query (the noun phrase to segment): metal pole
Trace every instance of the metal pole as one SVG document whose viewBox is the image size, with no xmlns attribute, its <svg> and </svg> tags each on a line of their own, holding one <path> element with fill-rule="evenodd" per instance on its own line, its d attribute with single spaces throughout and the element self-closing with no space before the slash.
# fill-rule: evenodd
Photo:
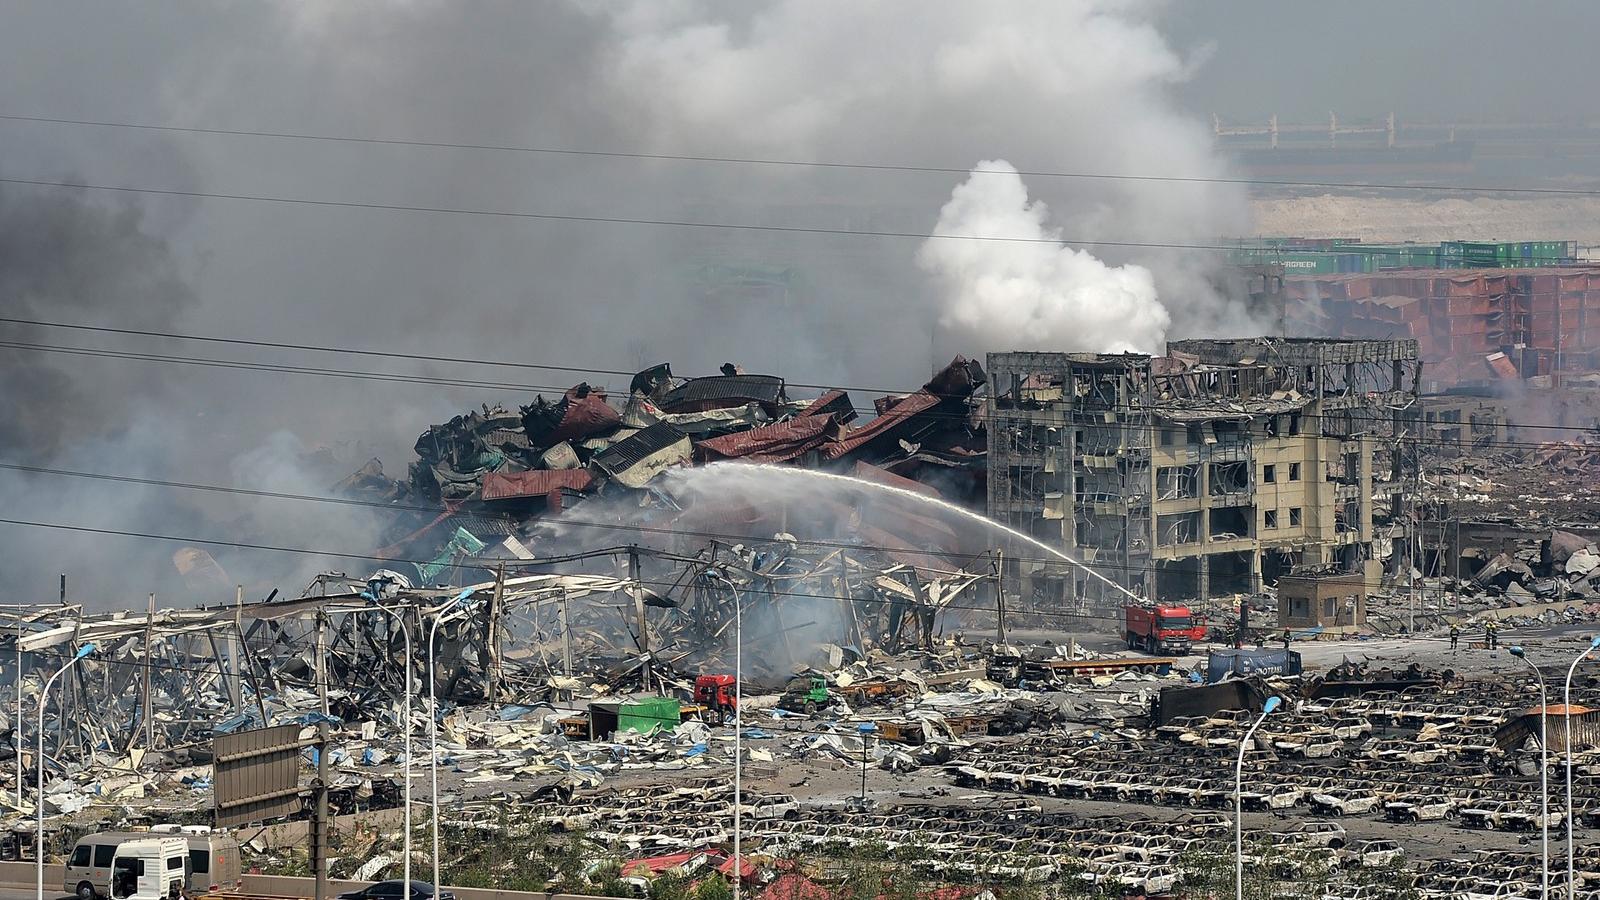
<svg viewBox="0 0 1600 900">
<path fill-rule="evenodd" d="M 997 548 L 995 552 L 995 579 L 997 622 L 997 643 L 1004 645 L 1006 640 L 1005 625 L 1006 612 L 1003 594 L 1004 586 L 1003 553 L 1002 549 Z"/>
<path fill-rule="evenodd" d="M 1549 892 L 1550 859 L 1549 854 L 1548 759 L 1548 737 L 1547 733 L 1548 701 L 1542 672 L 1526 656 L 1522 647 L 1512 647 L 1509 652 L 1527 663 L 1534 672 L 1540 696 L 1540 755 L 1542 836 L 1542 883 L 1541 898 L 1547 900 Z"/>
<path fill-rule="evenodd" d="M 410 633 L 406 620 L 410 607 L 399 610 L 381 606 L 374 608 L 392 617 L 398 624 L 404 639 L 405 692 L 400 715 L 405 759 L 403 770 L 403 796 L 404 810 L 403 817 L 404 841 L 403 879 L 408 891 L 411 880 L 412 820 L 412 745 L 411 700 L 414 693 L 412 665 L 413 657 Z"/>
<path fill-rule="evenodd" d="M 317 688 L 321 712 L 325 716 L 329 714 L 327 642 L 326 635 L 329 622 L 326 612 L 320 609 L 316 613 L 316 666 Z"/>
<path fill-rule="evenodd" d="M 428 731 L 430 750 L 430 807 L 432 847 L 432 880 L 436 893 L 440 888 L 440 848 L 439 827 L 437 726 L 435 661 L 437 629 L 443 616 L 442 612 L 434 617 L 429 633 L 427 653 L 428 667 L 427 673 L 428 685 Z"/>
<path fill-rule="evenodd" d="M 428 699 L 431 791 L 430 796 L 432 831 L 432 877 L 436 892 L 440 884 L 440 841 L 439 822 L 436 684 L 436 675 L 437 629 L 446 616 L 470 596 L 470 589 L 465 591 L 449 606 L 435 615 L 429 631 L 427 656 L 429 694 Z M 496 596 L 499 592 L 504 578 L 497 578 Z"/>
<path fill-rule="evenodd" d="M 637 547 L 630 546 L 628 551 L 629 563 L 629 578 L 631 582 L 635 603 L 639 648 L 641 655 L 642 689 L 646 691 L 650 690 L 651 678 L 650 647 L 643 590 L 639 567 L 639 556 Z"/>
<path fill-rule="evenodd" d="M 733 815 L 734 825 L 733 848 L 733 890 L 734 900 L 742 900 L 741 812 L 742 802 L 742 634 L 742 604 L 739 592 L 734 590 L 735 614 L 735 672 L 734 697 L 735 749 Z"/>
<path fill-rule="evenodd" d="M 240 677 L 240 659 L 242 652 L 243 635 L 242 626 L 242 608 L 244 597 L 244 590 L 242 585 L 236 585 L 236 599 L 234 615 L 234 634 L 228 639 L 229 653 L 227 671 L 228 683 L 227 687 L 230 701 L 233 705 L 235 715 L 242 714 L 242 689 Z"/>
<path fill-rule="evenodd" d="M 36 816 L 36 900 L 44 900 L 44 787 L 45 756 L 44 745 L 44 713 L 49 690 L 58 677 L 69 670 L 78 660 L 93 652 L 95 646 L 91 643 L 82 646 L 69 660 L 47 679 L 42 688 L 38 700 L 36 729 L 38 737 Z"/>
<path fill-rule="evenodd" d="M 154 747 L 153 702 L 153 674 L 154 668 L 153 645 L 153 623 L 155 612 L 155 594 L 151 592 L 148 596 L 148 612 L 145 626 L 143 646 L 145 660 L 142 715 L 144 720 L 145 740 L 146 753 L 153 753 Z"/>
<path fill-rule="evenodd" d="M 568 597 L 567 591 L 564 586 L 560 591 L 559 598 L 559 622 L 562 639 L 563 665 L 563 674 L 570 678 L 572 674 L 573 660 L 573 654 L 569 624 Z M 570 699 L 571 690 L 562 692 Z"/>
<path fill-rule="evenodd" d="M 1260 716 L 1250 727 L 1240 742 L 1236 766 L 1235 805 L 1236 810 L 1235 821 L 1235 900 L 1243 900 L 1243 880 L 1242 836 L 1243 826 L 1242 791 L 1242 768 L 1245 754 L 1254 734 L 1271 712 L 1275 710 L 1282 700 L 1275 696 L 1268 699 Z"/>
<path fill-rule="evenodd" d="M 329 785 L 331 777 L 329 761 L 329 726 L 326 717 L 318 721 L 318 787 L 316 799 L 316 844 L 314 849 L 317 859 L 315 873 L 315 900 L 328 900 L 328 857 L 330 848 L 329 833 L 330 828 L 328 803 Z"/>
<path fill-rule="evenodd" d="M 866 731 L 861 731 L 860 736 L 862 742 L 861 755 L 861 776 L 859 798 L 862 810 L 866 810 L 866 793 L 867 771 L 868 751 L 866 737 Z"/>
<path fill-rule="evenodd" d="M 19 610 L 17 634 L 16 659 L 17 668 L 16 679 L 16 710 L 13 740 L 16 756 L 17 809 L 21 811 L 24 799 L 23 739 L 23 680 L 24 664 L 22 644 L 23 634 L 22 616 Z"/>
<path fill-rule="evenodd" d="M 505 578 L 505 567 L 503 563 L 497 567 L 494 589 L 485 613 L 485 652 L 489 661 L 488 670 L 488 698 L 491 704 L 497 705 L 501 699 L 503 675 L 503 657 L 501 651 L 501 637 L 500 618 L 503 613 L 503 601 Z"/>
<path fill-rule="evenodd" d="M 413 749 L 412 738 L 411 704 L 414 693 L 411 638 L 410 631 L 403 613 L 396 616 L 400 624 L 405 644 L 405 694 L 402 714 L 404 738 L 403 745 L 406 759 L 404 769 L 404 796 L 405 810 L 403 818 L 405 831 L 403 877 L 407 897 L 411 892 L 412 839 L 412 790 L 411 777 Z"/>
<path fill-rule="evenodd" d="M 1573 676 L 1579 663 L 1600 646 L 1600 636 L 1593 638 L 1589 647 L 1573 661 L 1565 678 L 1563 715 L 1565 723 L 1564 749 L 1566 758 L 1565 775 L 1567 819 L 1567 884 L 1569 900 L 1576 900 L 1575 860 L 1574 851 L 1574 834 L 1576 814 L 1573 793 L 1573 754 L 1571 720 L 1571 685 Z"/>
</svg>

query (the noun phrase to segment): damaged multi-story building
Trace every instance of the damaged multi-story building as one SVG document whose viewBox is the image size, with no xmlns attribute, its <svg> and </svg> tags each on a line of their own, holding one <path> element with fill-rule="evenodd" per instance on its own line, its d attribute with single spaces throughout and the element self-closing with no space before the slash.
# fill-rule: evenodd
<svg viewBox="0 0 1600 900">
<path fill-rule="evenodd" d="M 1086 562 L 1136 594 L 1159 599 L 1196 599 L 1255 590 L 1290 572 L 1368 572 L 1390 556 L 1388 537 L 1374 528 L 1402 507 L 1411 456 L 1397 450 L 1418 397 L 1420 372 L 1415 341 L 1260 338 L 1169 342 L 1167 355 L 1017 352 L 989 353 L 989 516 Z M 1062 567 L 1029 559 L 1020 568 L 1025 594 L 1043 602 L 1116 602 L 1119 591 Z"/>
</svg>

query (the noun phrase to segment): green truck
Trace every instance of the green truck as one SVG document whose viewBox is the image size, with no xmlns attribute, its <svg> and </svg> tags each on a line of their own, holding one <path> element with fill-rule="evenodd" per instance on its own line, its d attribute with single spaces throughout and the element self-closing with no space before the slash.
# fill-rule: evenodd
<svg viewBox="0 0 1600 900">
<path fill-rule="evenodd" d="M 801 675 L 790 680 L 778 702 L 779 708 L 789 711 L 802 712 L 807 715 L 814 715 L 818 709 L 827 706 L 830 702 L 829 688 L 826 679 L 819 675 Z"/>
</svg>

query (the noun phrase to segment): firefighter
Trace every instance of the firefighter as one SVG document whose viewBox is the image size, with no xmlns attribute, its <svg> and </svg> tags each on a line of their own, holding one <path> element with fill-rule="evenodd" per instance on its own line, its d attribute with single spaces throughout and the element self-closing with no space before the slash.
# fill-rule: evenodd
<svg viewBox="0 0 1600 900">
<path fill-rule="evenodd" d="M 1449 630 L 1450 648 L 1453 652 L 1457 650 L 1461 631 L 1458 624 L 1452 623 Z"/>
<path fill-rule="evenodd" d="M 1485 637 L 1487 649 L 1496 651 L 1498 643 L 1497 633 L 1498 627 L 1495 620 L 1491 619 L 1485 622 Z"/>
</svg>

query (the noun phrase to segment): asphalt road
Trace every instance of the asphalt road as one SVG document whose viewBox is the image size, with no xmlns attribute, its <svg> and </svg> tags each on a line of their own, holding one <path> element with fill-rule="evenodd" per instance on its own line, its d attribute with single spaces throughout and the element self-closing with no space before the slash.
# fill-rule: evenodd
<svg viewBox="0 0 1600 900">
<path fill-rule="evenodd" d="M 34 886 L 22 887 L 10 885 L 0 885 L 0 900 L 36 900 L 36 890 Z M 45 893 L 46 900 L 73 900 L 72 895 L 63 894 L 59 889 L 59 885 L 51 885 L 47 883 Z"/>
</svg>

